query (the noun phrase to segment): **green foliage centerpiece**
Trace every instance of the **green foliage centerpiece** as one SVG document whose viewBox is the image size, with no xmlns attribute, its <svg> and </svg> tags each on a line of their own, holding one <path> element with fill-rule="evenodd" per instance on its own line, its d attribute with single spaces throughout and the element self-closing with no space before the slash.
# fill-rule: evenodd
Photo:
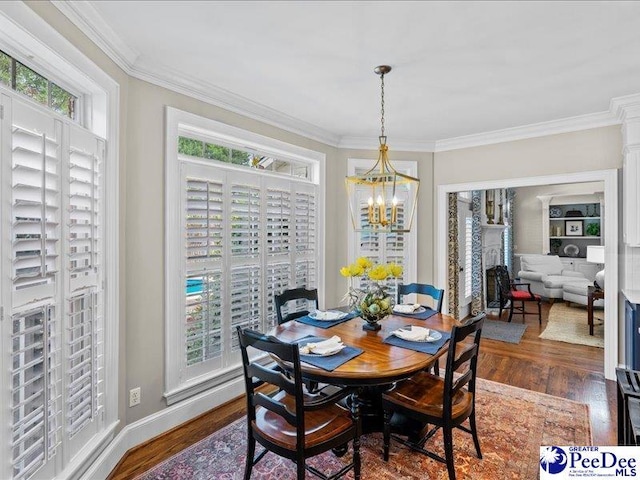
<svg viewBox="0 0 640 480">
<path fill-rule="evenodd" d="M 379 323 L 383 318 L 392 313 L 394 303 L 393 299 L 385 290 L 385 286 L 381 283 L 391 277 L 397 279 L 402 276 L 403 270 L 402 266 L 392 263 L 376 265 L 370 260 L 364 257 L 360 257 L 352 264 L 343 267 L 339 270 L 342 276 L 349 278 L 350 283 L 348 291 L 345 297 L 349 302 L 350 308 L 358 313 L 366 322 L 362 329 L 375 331 L 381 328 Z M 367 278 L 371 281 L 365 289 L 352 287 L 353 278 Z"/>
</svg>

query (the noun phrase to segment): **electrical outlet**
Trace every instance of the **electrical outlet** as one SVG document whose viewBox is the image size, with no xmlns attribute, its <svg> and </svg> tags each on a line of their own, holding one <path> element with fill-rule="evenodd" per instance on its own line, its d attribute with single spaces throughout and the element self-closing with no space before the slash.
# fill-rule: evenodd
<svg viewBox="0 0 640 480">
<path fill-rule="evenodd" d="M 141 389 L 142 388 L 138 387 L 137 388 L 131 389 L 129 393 L 129 407 L 132 407 L 136 405 L 140 404 L 141 398 Z"/>
</svg>

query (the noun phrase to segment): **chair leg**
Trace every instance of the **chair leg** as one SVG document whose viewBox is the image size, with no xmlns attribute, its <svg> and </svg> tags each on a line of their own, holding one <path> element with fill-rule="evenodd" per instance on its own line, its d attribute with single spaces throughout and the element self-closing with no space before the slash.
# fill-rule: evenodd
<svg viewBox="0 0 640 480">
<path fill-rule="evenodd" d="M 439 376 L 439 359 L 436 359 L 433 365 L 433 371 L 434 375 Z"/>
<path fill-rule="evenodd" d="M 305 464 L 304 460 L 300 461 L 297 461 L 297 480 L 305 480 L 305 474 L 306 476 L 305 469 Z"/>
<path fill-rule="evenodd" d="M 512 299 L 510 302 L 510 306 L 508 322 L 510 323 L 512 320 L 513 313 L 514 309 L 514 302 Z"/>
<path fill-rule="evenodd" d="M 384 416 L 383 439 L 383 457 L 384 461 L 389 461 L 390 437 L 390 428 L 391 412 L 388 410 L 384 410 Z"/>
<path fill-rule="evenodd" d="M 541 325 L 541 300 L 538 300 L 537 305 L 538 309 L 539 325 Z"/>
<path fill-rule="evenodd" d="M 453 434 L 451 426 L 444 426 L 443 429 L 445 456 L 449 478 L 449 480 L 455 480 L 455 472 L 453 454 Z"/>
<path fill-rule="evenodd" d="M 247 450 L 245 468 L 244 480 L 250 480 L 253 464 L 254 459 L 256 442 L 249 431 L 247 442 Z"/>
<path fill-rule="evenodd" d="M 475 407 L 469 418 L 470 427 L 473 439 L 477 454 L 478 458 L 482 460 L 482 455 L 480 447 L 479 439 L 477 433 L 476 424 L 475 411 Z"/>
<path fill-rule="evenodd" d="M 354 402 L 352 406 L 352 414 L 353 420 L 356 425 L 356 434 L 353 440 L 353 456 L 354 480 L 360 480 L 361 476 L 361 464 L 360 447 L 361 425 L 360 410 L 359 399 L 355 398 L 353 400 Z"/>
</svg>

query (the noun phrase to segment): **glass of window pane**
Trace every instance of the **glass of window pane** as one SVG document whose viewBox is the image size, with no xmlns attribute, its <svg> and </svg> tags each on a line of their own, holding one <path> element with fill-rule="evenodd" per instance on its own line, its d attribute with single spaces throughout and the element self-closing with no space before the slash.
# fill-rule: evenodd
<svg viewBox="0 0 640 480">
<path fill-rule="evenodd" d="M 228 163 L 230 158 L 230 149 L 226 147 L 214 144 L 206 143 L 204 149 L 204 158 L 216 160 Z"/>
<path fill-rule="evenodd" d="M 25 66 L 18 62 L 16 62 L 16 90 L 30 97 L 41 104 L 48 105 L 48 83 L 47 79 Z"/>
<path fill-rule="evenodd" d="M 75 107 L 77 98 L 72 94 L 52 82 L 50 83 L 51 95 L 51 103 L 50 107 L 55 111 L 70 118 L 74 118 L 75 112 Z"/>
<path fill-rule="evenodd" d="M 230 163 L 238 165 L 250 166 L 253 155 L 247 152 L 238 150 L 232 150 L 231 158 Z"/>
<path fill-rule="evenodd" d="M 194 156 L 202 158 L 203 156 L 203 151 L 204 143 L 201 141 L 180 136 L 178 146 L 178 153 L 186 155 Z"/>
<path fill-rule="evenodd" d="M 12 60 L 10 56 L 0 51 L 0 83 L 4 84 L 11 87 L 11 68 Z"/>
</svg>

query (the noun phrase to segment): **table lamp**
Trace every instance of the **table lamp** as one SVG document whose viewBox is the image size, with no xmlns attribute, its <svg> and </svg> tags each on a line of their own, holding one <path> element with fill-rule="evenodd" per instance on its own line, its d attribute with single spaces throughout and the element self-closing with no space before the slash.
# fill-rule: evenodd
<svg viewBox="0 0 640 480">
<path fill-rule="evenodd" d="M 587 256 L 586 260 L 591 263 L 602 264 L 604 267 L 605 259 L 605 251 L 604 246 L 587 246 Z M 604 289 L 604 268 L 596 273 L 594 285 L 596 286 L 596 288 Z"/>
</svg>

